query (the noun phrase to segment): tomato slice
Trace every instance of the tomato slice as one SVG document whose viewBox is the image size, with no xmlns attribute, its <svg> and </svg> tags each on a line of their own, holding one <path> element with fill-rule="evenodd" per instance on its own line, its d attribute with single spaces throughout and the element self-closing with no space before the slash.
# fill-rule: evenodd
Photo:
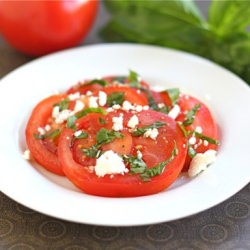
<svg viewBox="0 0 250 250">
<path fill-rule="evenodd" d="M 218 141 L 219 137 L 218 128 L 216 123 L 208 107 L 204 103 L 197 99 L 189 95 L 180 95 L 178 102 L 181 111 L 176 120 L 183 122 L 185 119 L 187 112 L 193 109 L 196 105 L 200 106 L 196 113 L 192 124 L 185 126 L 185 130 L 190 131 L 195 131 L 203 135 L 216 141 Z M 208 150 L 211 149 L 217 150 L 218 145 L 214 143 L 210 143 L 205 139 L 201 138 L 190 133 L 188 137 L 189 142 L 196 152 L 197 153 L 203 153 Z M 191 158 L 188 154 L 187 156 L 183 170 L 184 171 L 188 170 L 191 160 Z"/>
<path fill-rule="evenodd" d="M 41 139 L 34 137 L 39 134 L 39 128 L 44 128 L 47 124 L 51 127 L 50 129 L 56 131 L 53 129 L 60 129 L 60 127 L 53 128 L 55 124 L 51 124 L 50 120 L 53 108 L 53 105 L 61 101 L 66 96 L 60 95 L 54 95 L 56 96 L 51 96 L 39 102 L 33 110 L 26 127 L 26 142 L 31 154 L 36 161 L 48 170 L 56 174 L 60 175 L 64 175 L 59 161 L 57 155 L 57 149 L 58 137 L 49 138 Z"/>
<path fill-rule="evenodd" d="M 128 197 L 148 195 L 156 193 L 165 189 L 175 181 L 182 169 L 185 159 L 187 151 L 186 142 L 182 132 L 174 120 L 168 116 L 159 112 L 149 110 L 136 113 L 117 110 L 106 115 L 96 114 L 90 114 L 76 121 L 78 131 L 84 131 L 89 135 L 85 138 L 75 139 L 76 131 L 68 128 L 64 128 L 59 139 L 58 155 L 65 174 L 71 182 L 84 192 L 92 195 L 112 197 Z M 124 136 L 116 138 L 109 143 L 104 144 L 100 148 L 101 152 L 111 150 L 121 155 L 136 157 L 139 150 L 142 157 L 142 159 L 146 164 L 149 169 L 163 162 L 163 168 L 160 174 L 154 176 L 147 181 L 144 180 L 140 174 L 131 172 L 132 165 L 126 162 L 126 166 L 130 172 L 126 173 L 107 174 L 100 178 L 95 172 L 94 168 L 98 157 L 92 158 L 83 153 L 83 149 L 87 149 L 96 144 L 97 134 L 102 128 L 112 132 L 114 117 L 118 117 L 123 116 L 123 127 L 118 132 Z M 139 120 L 138 127 L 143 128 L 151 125 L 156 122 L 161 122 L 162 126 L 158 128 L 158 136 L 154 139 L 147 137 L 144 134 L 137 136 L 131 133 L 131 128 L 127 126 L 128 122 L 135 114 Z M 166 162 L 171 156 L 175 148 L 178 152 L 167 164 Z"/>
</svg>

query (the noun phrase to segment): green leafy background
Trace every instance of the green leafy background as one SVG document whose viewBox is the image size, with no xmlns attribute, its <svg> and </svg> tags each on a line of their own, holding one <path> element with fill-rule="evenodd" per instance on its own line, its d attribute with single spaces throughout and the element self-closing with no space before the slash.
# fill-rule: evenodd
<svg viewBox="0 0 250 250">
<path fill-rule="evenodd" d="M 101 30 L 101 34 L 104 39 L 114 42 L 130 42 L 159 45 L 193 53 L 209 59 L 237 74 L 250 85 L 250 34 L 249 30 L 250 20 L 250 0 L 211 0 L 209 7 L 207 17 L 203 16 L 197 4 L 192 0 L 115 0 L 105 0 L 105 4 L 111 16 L 110 22 Z"/>
</svg>

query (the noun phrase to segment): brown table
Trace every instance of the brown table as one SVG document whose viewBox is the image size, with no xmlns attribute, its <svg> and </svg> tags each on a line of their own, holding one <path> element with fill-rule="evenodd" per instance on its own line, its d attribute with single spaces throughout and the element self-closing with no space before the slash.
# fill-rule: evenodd
<svg viewBox="0 0 250 250">
<path fill-rule="evenodd" d="M 146 249 L 150 250 L 159 249 L 200 249 L 204 250 L 221 249 L 230 250 L 241 249 L 250 250 L 250 183 L 248 185 L 232 197 L 219 205 L 191 217 L 165 223 L 145 226 L 129 227 L 110 227 L 87 225 L 68 222 L 50 217 L 39 213 L 21 205 L 9 198 L 4 194 L 0 192 L 0 249 L 5 250 L 9 249 L 13 250 L 65 249 L 69 250 L 92 249 L 96 250 L 101 249 L 113 250 L 120 249 L 128 250 L 137 249 Z M 32 59 L 17 52 L 11 48 L 2 40 L 0 40 L 0 78 L 19 66 L 32 60 Z M 96 43 L 101 42 L 95 32 L 107 16 L 101 8 L 102 19 L 99 17 L 93 29 L 85 41 L 85 44 Z"/>
</svg>

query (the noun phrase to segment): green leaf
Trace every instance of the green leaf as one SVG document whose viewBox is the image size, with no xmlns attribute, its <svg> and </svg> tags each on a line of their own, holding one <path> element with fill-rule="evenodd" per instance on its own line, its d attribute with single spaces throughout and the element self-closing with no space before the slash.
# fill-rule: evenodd
<svg viewBox="0 0 250 250">
<path fill-rule="evenodd" d="M 108 130 L 104 128 L 102 128 L 97 132 L 96 139 L 96 144 L 87 149 L 82 149 L 82 152 L 89 157 L 94 158 L 98 158 L 102 153 L 103 152 L 99 149 L 102 145 L 107 144 L 111 142 L 117 138 L 122 138 L 125 136 L 119 132 L 112 130 Z"/>
<path fill-rule="evenodd" d="M 139 76 L 135 71 L 131 70 L 130 69 L 128 78 L 129 84 L 131 87 L 136 87 L 136 88 L 140 87 L 140 83 Z"/>
<path fill-rule="evenodd" d="M 201 133 L 195 132 L 194 131 L 194 135 L 199 138 L 203 140 L 205 140 L 211 144 L 219 145 L 221 143 L 219 141 L 205 135 Z"/>
<path fill-rule="evenodd" d="M 195 118 L 196 113 L 200 108 L 201 105 L 200 104 L 196 104 L 191 110 L 189 110 L 185 117 L 184 122 L 183 120 L 183 125 L 186 126 L 188 126 L 192 124 Z"/>
<path fill-rule="evenodd" d="M 165 161 L 162 162 L 151 168 L 147 168 L 144 173 L 140 174 L 141 178 L 145 181 L 150 181 L 151 178 L 158 175 L 161 175 L 165 168 L 167 164 L 169 164 L 175 157 L 178 153 L 178 149 L 177 148 L 175 140 L 174 143 L 174 147 L 169 158 Z"/>
<path fill-rule="evenodd" d="M 176 48 L 184 48 L 189 51 L 199 48 L 198 44 L 199 44 L 202 38 L 201 30 L 203 27 L 203 19 L 199 10 L 193 1 L 180 1 L 176 0 L 170 1 L 129 1 L 124 0 L 122 1 L 105 1 L 105 3 L 112 15 L 112 20 L 104 29 L 101 34 L 107 38 L 111 37 L 112 41 L 120 40 L 143 43 L 149 43 L 173 47 Z"/>
<path fill-rule="evenodd" d="M 104 128 L 101 128 L 97 133 L 96 137 L 97 143 L 96 142 L 97 147 L 99 147 L 112 141 L 117 138 L 123 138 L 124 136 L 123 134 L 117 131 L 112 130 L 108 130 Z"/>
<path fill-rule="evenodd" d="M 164 91 L 161 92 L 167 92 L 168 95 L 171 101 L 172 105 L 175 105 L 179 98 L 180 92 L 179 88 L 170 88 L 172 89 L 168 89 Z"/>
<path fill-rule="evenodd" d="M 144 134 L 147 130 L 157 128 L 155 129 L 162 127 L 166 125 L 166 123 L 164 122 L 157 121 L 153 123 L 154 124 L 143 126 L 144 127 L 140 127 L 133 129 L 134 130 L 130 133 L 134 136 L 139 136 Z"/>
<path fill-rule="evenodd" d="M 68 99 L 70 98 L 66 98 L 64 99 L 58 103 L 57 103 L 52 106 L 56 107 L 54 106 L 59 106 L 59 110 L 60 112 L 64 110 L 68 109 L 68 105 L 70 100 Z"/>
<path fill-rule="evenodd" d="M 34 136 L 36 139 L 43 140 L 49 138 L 50 138 L 54 139 L 60 135 L 61 131 L 61 129 L 56 129 L 54 130 L 53 130 L 43 135 L 39 134 L 36 134 L 35 132 Z"/>
<path fill-rule="evenodd" d="M 212 28 L 218 35 L 223 36 L 230 33 L 237 31 L 238 32 L 244 31 L 250 23 L 250 1 L 246 0 L 247 1 L 241 0 L 222 0 L 224 1 L 213 0 L 210 5 L 208 15 L 208 21 Z"/>
<path fill-rule="evenodd" d="M 92 85 L 97 83 L 98 84 L 104 87 L 110 84 L 107 83 L 109 82 L 104 81 L 106 80 L 100 79 L 94 79 L 84 84 L 84 86 L 87 86 Z"/>
<path fill-rule="evenodd" d="M 66 127 L 69 128 L 74 129 L 76 128 L 75 121 L 80 118 L 90 113 L 99 113 L 105 115 L 106 115 L 106 111 L 102 108 L 97 107 L 99 108 L 87 107 L 89 108 L 86 108 L 82 110 L 76 114 L 71 116 L 67 119 Z"/>
<path fill-rule="evenodd" d="M 144 173 L 147 167 L 146 163 L 142 160 L 142 157 L 140 153 L 137 153 L 137 156 L 125 156 L 124 155 L 123 160 L 126 162 L 130 164 L 130 173 L 135 174 L 139 174 Z"/>
<path fill-rule="evenodd" d="M 120 92 L 116 91 L 118 92 L 114 92 L 108 95 L 107 98 L 107 103 L 108 107 L 112 107 L 112 106 L 117 104 L 120 105 L 122 104 L 125 98 L 125 94 L 124 92 Z"/>
</svg>

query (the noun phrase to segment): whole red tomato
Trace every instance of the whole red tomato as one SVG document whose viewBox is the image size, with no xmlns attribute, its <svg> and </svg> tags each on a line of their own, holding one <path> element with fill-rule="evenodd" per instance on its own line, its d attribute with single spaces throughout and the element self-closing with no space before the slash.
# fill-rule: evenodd
<svg viewBox="0 0 250 250">
<path fill-rule="evenodd" d="M 38 56 L 74 46 L 80 43 L 87 34 L 91 27 L 96 16 L 98 7 L 98 0 L 58 0 L 56 1 L 0 1 L 0 29 L 3 36 L 8 43 L 19 51 L 32 56 Z"/>
</svg>

